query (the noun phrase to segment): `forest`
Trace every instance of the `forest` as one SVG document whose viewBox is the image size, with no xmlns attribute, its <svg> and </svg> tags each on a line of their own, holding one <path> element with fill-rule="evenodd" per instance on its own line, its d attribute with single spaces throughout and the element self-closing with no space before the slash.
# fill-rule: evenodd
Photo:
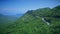
<svg viewBox="0 0 60 34">
<path fill-rule="evenodd" d="M 1 26 L 0 24 L 0 34 L 60 34 L 60 5 L 58 6 L 57 6 L 53 8 L 45 7 L 47 8 L 39 8 L 35 10 L 29 10 L 22 16 L 16 20 L 17 19 L 13 17 L 12 19 L 8 21 L 7 17 L 5 20 L 5 18 L 1 19 L 2 17 L 1 18 L 2 15 L 0 15 L 0 22 Z M 1 24 L 2 22 L 5 22 L 5 24 Z M 49 26 L 48 24 L 49 22 Z M 3 16 L 3 17 L 4 17 L 5 16 Z M 2 27 L 2 25 L 3 25 L 3 26 Z"/>
</svg>

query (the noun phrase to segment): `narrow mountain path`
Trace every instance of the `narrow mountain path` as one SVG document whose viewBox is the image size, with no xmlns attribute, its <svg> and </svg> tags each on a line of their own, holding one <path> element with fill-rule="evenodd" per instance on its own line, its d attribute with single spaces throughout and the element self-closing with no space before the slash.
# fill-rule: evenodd
<svg viewBox="0 0 60 34">
<path fill-rule="evenodd" d="M 46 19 L 42 17 L 42 20 L 48 25 L 50 25 L 50 23 L 45 20 Z"/>
</svg>

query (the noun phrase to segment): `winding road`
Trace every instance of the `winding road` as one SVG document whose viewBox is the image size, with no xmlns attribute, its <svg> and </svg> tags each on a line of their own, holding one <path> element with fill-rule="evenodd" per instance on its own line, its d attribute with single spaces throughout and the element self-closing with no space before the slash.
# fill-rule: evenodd
<svg viewBox="0 0 60 34">
<path fill-rule="evenodd" d="M 49 25 L 51 24 L 44 19 L 46 18 L 42 18 L 43 21 L 48 25 Z"/>
</svg>

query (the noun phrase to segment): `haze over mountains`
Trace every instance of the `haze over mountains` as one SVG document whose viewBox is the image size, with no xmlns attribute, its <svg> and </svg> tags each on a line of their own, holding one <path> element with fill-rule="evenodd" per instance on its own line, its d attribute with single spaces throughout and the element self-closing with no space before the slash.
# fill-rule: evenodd
<svg viewBox="0 0 60 34">
<path fill-rule="evenodd" d="M 0 0 L 0 34 L 60 34 L 60 0 Z"/>
<path fill-rule="evenodd" d="M 8 15 L 0 14 L 0 34 L 4 33 L 1 31 L 4 31 L 6 26 L 14 22 L 24 14 L 11 15 Z"/>
<path fill-rule="evenodd" d="M 23 15 L 23 14 L 12 15 L 8 15 L 0 14 L 0 23 L 4 23 L 17 20 L 17 19 Z"/>
<path fill-rule="evenodd" d="M 48 7 L 48 8 L 40 8 L 40 9 L 36 9 L 36 10 L 29 10 L 22 16 L 13 23 L 9 24 L 3 28 L 2 26 L 3 30 L 1 29 L 1 32 L 0 32 L 1 34 L 60 34 L 60 5 L 53 8 L 52 9 Z M 45 21 L 42 20 L 43 17 Z M 46 22 L 50 23 L 49 25 Z M 46 22 L 45 21 L 46 21 Z"/>
</svg>

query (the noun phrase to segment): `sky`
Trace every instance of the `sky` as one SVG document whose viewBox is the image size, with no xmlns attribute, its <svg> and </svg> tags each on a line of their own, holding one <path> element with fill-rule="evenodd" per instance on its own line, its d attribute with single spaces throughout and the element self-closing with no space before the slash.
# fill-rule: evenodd
<svg viewBox="0 0 60 34">
<path fill-rule="evenodd" d="M 22 14 L 26 13 L 28 10 L 34 10 L 40 8 L 48 7 L 52 8 L 56 6 L 60 5 L 60 0 L 0 0 L 0 13 L 8 15 L 9 15 Z"/>
</svg>

